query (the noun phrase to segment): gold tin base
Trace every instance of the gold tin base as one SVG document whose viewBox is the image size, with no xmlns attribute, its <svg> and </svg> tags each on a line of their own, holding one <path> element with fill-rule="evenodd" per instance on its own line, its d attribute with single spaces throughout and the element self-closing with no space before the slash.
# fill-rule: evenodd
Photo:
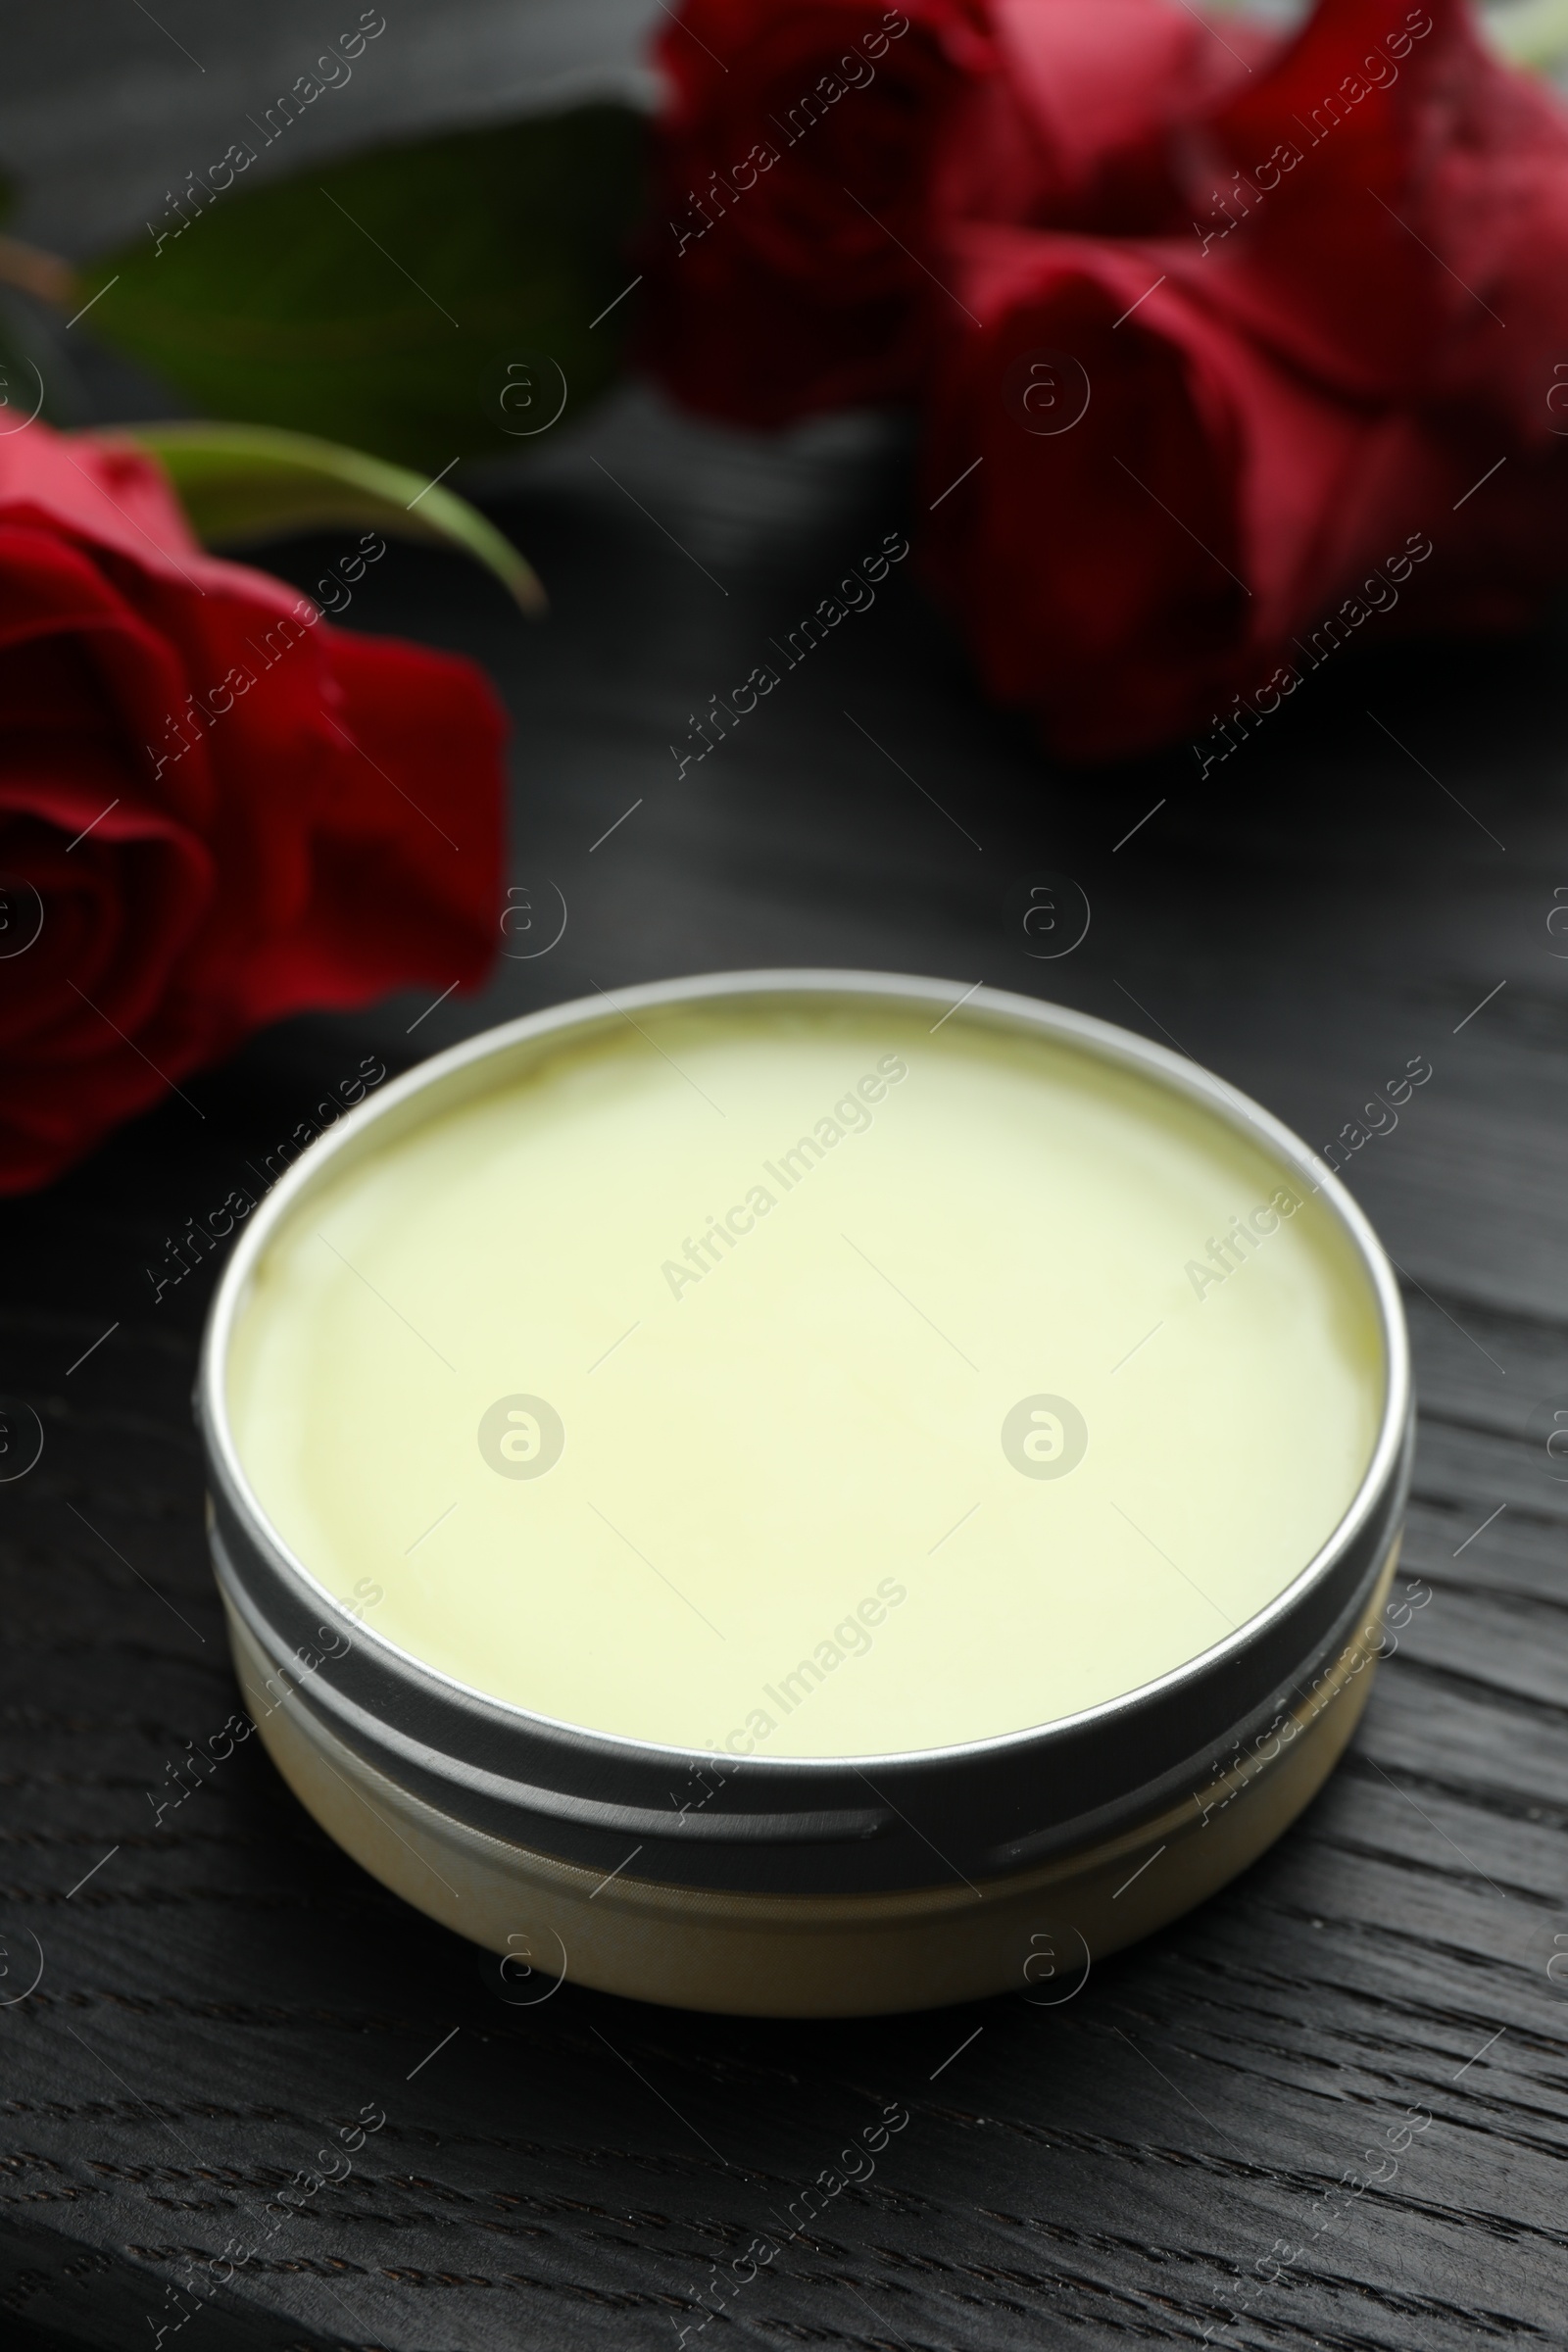
<svg viewBox="0 0 1568 2352">
<path fill-rule="evenodd" d="M 231 1652 L 247 1704 L 277 1770 L 325 1832 L 372 1876 L 439 1923 L 507 1958 L 501 1987 L 522 2003 L 546 1998 L 562 1980 L 667 2006 L 760 2017 L 847 2017 L 934 2008 L 1013 1990 L 1043 2005 L 1072 1997 L 1096 1963 L 1209 1897 L 1262 1854 L 1315 1795 L 1352 1735 L 1370 1689 L 1397 1545 L 1387 1559 L 1355 1635 L 1296 1706 L 1252 1750 L 1160 1814 L 1100 1844 L 1003 1879 L 856 1895 L 735 1894 L 601 1875 L 471 1829 L 409 1792 L 361 1758 L 276 1679 L 254 1638 L 229 1608 Z"/>
</svg>

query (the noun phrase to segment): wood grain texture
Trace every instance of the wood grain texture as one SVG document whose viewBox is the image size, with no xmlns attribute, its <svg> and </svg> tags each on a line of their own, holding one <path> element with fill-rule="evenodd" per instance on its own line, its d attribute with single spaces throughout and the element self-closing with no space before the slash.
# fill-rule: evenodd
<svg viewBox="0 0 1568 2352">
<path fill-rule="evenodd" d="M 526 633 L 488 584 L 441 558 L 396 550 L 348 617 L 473 650 L 498 676 L 516 716 L 514 881 L 565 894 L 565 938 L 466 1004 L 400 1001 L 359 1020 L 292 1023 L 128 1131 L 52 1192 L 4 1211 L 0 1386 L 42 1416 L 43 1459 L 0 1497 L 4 1606 L 0 1996 L 44 1952 L 37 1991 L 0 2010 L 0 2308 L 18 2345 L 147 2347 L 180 2288 L 368 2101 L 387 2123 L 169 2342 L 217 2347 L 493 2348 L 817 2344 L 946 2352 L 1140 2341 L 1413 2352 L 1565 2340 L 1568 2006 L 1544 1974 L 1554 1929 L 1568 1935 L 1568 1498 L 1526 1437 L 1532 1407 L 1568 1388 L 1568 972 L 1544 920 L 1568 866 L 1559 644 L 1349 653 L 1202 786 L 1189 758 L 1068 776 L 978 699 L 958 655 L 903 574 L 679 782 L 668 745 L 907 510 L 897 441 L 842 425 L 775 451 L 680 425 L 633 394 L 498 513 L 545 574 L 556 617 Z M 201 1472 L 188 1410 L 203 1280 L 153 1298 L 145 1268 L 369 1050 L 403 1057 L 530 1005 L 666 973 L 768 962 L 867 964 L 1033 990 L 1179 1042 L 1323 1144 L 1410 1054 L 1430 1056 L 1434 1079 L 1349 1172 L 1406 1277 L 1424 1420 L 1400 1590 L 1431 1593 L 1401 1634 L 1348 1760 L 1296 1830 L 1238 1885 L 1051 2009 L 1017 1996 L 931 2016 L 832 2025 L 709 2020 L 572 1989 L 516 2009 L 487 1991 L 473 1949 L 406 1909 L 339 1857 L 250 1744 L 159 1828 L 146 1792 L 236 1705 L 203 1544 Z M 887 2100 L 911 2119 L 856 2187 L 741 2287 L 733 2265 Z M 1075 876 L 1095 910 L 1083 948 L 1051 965 L 1022 955 L 1008 894 L 1046 871 Z M 1433 2120 L 1326 2223 L 1321 2200 L 1370 2172 L 1414 2106 Z M 308 584 L 328 542 L 277 558 Z M 720 2268 L 738 2292 L 703 2327 Z"/>
</svg>

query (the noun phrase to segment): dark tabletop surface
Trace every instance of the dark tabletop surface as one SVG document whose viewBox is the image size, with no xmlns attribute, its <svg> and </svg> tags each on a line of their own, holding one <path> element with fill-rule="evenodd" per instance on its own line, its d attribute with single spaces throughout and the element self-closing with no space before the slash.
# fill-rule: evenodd
<svg viewBox="0 0 1568 2352">
<path fill-rule="evenodd" d="M 1568 1496 L 1526 1425 L 1568 1387 L 1568 713 L 1559 630 L 1494 647 L 1348 647 L 1203 783 L 1190 753 L 1090 775 L 1062 772 L 986 705 L 905 567 L 706 761 L 679 778 L 669 745 L 910 509 L 900 431 L 840 421 L 772 447 L 690 426 L 633 390 L 491 501 L 548 582 L 554 617 L 528 628 L 487 579 L 455 561 L 399 546 L 364 584 L 348 622 L 463 648 L 486 662 L 514 713 L 513 881 L 561 939 L 470 1001 L 413 996 L 355 1018 L 292 1022 L 124 1133 L 62 1184 L 0 1214 L 0 1390 L 40 1416 L 42 1458 L 1 1493 L 0 2333 L 19 2347 L 355 2347 L 403 2352 L 696 2343 L 710 2285 L 889 2100 L 910 2114 L 870 2179 L 709 2321 L 710 2343 L 972 2349 L 1150 2340 L 1433 2352 L 1478 2341 L 1568 2342 L 1568 2007 L 1545 1968 L 1568 1925 Z M 1182 1047 L 1323 1145 L 1414 1055 L 1434 1076 L 1348 1174 L 1398 1264 L 1414 1339 L 1422 1420 L 1397 1639 L 1348 1757 L 1297 1827 L 1237 1885 L 1050 2007 L 1019 1994 L 941 2014 L 829 2025 L 706 2019 L 577 1990 L 514 2008 L 486 1988 L 473 1948 L 411 1911 L 340 1856 L 250 1742 L 159 1828 L 146 1792 L 237 1703 L 206 1554 L 189 1393 L 211 1269 L 153 1300 L 166 1239 L 218 1202 L 368 1051 L 404 1063 L 492 1020 L 618 983 L 761 963 L 871 965 L 1045 994 Z M 188 2284 L 368 2105 L 385 2126 L 210 2300 Z M 1025 955 L 1018 895 L 1047 874 L 1076 880 L 1093 906 L 1088 938 L 1056 963 Z M 32 135 L 64 221 L 74 200 L 43 74 Z M 304 585 L 338 549 L 327 540 L 267 553 Z"/>
</svg>

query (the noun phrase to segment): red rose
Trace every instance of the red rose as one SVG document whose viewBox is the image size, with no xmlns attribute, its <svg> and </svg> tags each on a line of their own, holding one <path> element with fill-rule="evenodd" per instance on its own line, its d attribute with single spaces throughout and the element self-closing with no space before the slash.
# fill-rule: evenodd
<svg viewBox="0 0 1568 2352">
<path fill-rule="evenodd" d="M 931 516 L 921 554 L 927 577 L 967 636 L 987 689 L 1001 701 L 1033 709 L 1054 747 L 1077 760 L 1120 756 L 1203 725 L 1234 692 L 1264 684 L 1295 630 L 1315 619 L 1347 571 L 1399 548 L 1410 531 L 1446 515 L 1459 485 L 1398 419 L 1366 416 L 1316 393 L 1172 286 L 1168 249 L 976 226 L 955 254 L 960 288 L 980 325 L 954 341 L 931 394 L 922 477 Z"/>
<path fill-rule="evenodd" d="M 1395 82 L 1372 78 L 1366 0 L 1327 0 L 1298 43 L 1229 106 L 1171 134 L 1165 149 L 1204 201 L 1197 231 L 1180 242 L 1113 242 L 968 222 L 952 232 L 952 280 L 975 323 L 951 333 L 930 390 L 925 466 L 928 575 L 965 632 L 992 692 L 1037 710 L 1053 743 L 1074 758 L 1113 757 L 1195 731 L 1200 763 L 1228 744 L 1213 728 L 1232 710 L 1243 733 L 1378 612 L 1384 627 L 1518 625 L 1568 565 L 1568 459 L 1547 410 L 1550 348 L 1568 352 L 1568 126 L 1557 104 L 1478 53 L 1461 9 L 1435 0 Z M 1314 143 L 1308 92 L 1321 85 L 1342 99 Z M 1286 115 L 1298 116 L 1293 167 L 1269 145 Z M 1485 310 L 1503 290 L 1524 333 L 1498 330 Z M 1219 167 L 1245 137 L 1251 160 L 1247 186 Z M 1448 254 L 1474 273 L 1458 286 Z"/>
<path fill-rule="evenodd" d="M 353 1006 L 403 983 L 475 983 L 489 963 L 500 864 L 503 716 L 483 677 L 466 662 L 330 628 L 310 601 L 260 572 L 210 558 L 196 546 L 159 466 L 131 447 L 56 434 L 40 423 L 0 440 L 0 1192 L 37 1185 L 78 1157 L 110 1129 L 263 1023 L 308 1006 Z"/>
<path fill-rule="evenodd" d="M 992 60 L 980 0 L 908 0 L 907 8 L 876 6 L 876 0 L 689 0 L 676 23 L 664 25 L 655 49 L 668 92 L 656 146 L 647 272 L 645 352 L 665 384 L 693 407 L 737 422 L 770 427 L 821 410 L 907 397 L 917 378 L 928 279 L 921 264 L 935 242 L 927 162 L 938 127 Z"/>
<path fill-rule="evenodd" d="M 1217 33 L 1169 0 L 916 0 L 907 8 L 877 9 L 873 0 L 691 0 L 656 43 L 668 91 L 656 141 L 644 352 L 666 385 L 687 404 L 736 423 L 769 428 L 829 409 L 907 399 L 917 392 L 943 322 L 958 312 L 940 254 L 948 224 L 963 216 L 1129 232 L 1165 229 L 1182 206 L 1160 132 L 1166 122 L 1218 99 L 1271 43 L 1246 27 Z"/>
</svg>

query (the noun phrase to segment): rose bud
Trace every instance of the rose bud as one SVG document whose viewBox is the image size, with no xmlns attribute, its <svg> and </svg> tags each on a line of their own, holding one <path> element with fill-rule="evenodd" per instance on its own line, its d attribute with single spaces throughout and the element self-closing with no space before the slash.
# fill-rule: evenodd
<svg viewBox="0 0 1568 2352">
<path fill-rule="evenodd" d="M 1559 454 L 1514 465 L 1495 490 L 1466 501 L 1496 438 L 1482 420 L 1461 415 L 1428 418 L 1340 399 L 1284 365 L 1199 294 L 1219 289 L 1182 250 L 974 225 L 958 234 L 951 258 L 958 290 L 979 324 L 952 334 L 930 392 L 923 462 L 924 573 L 965 636 L 985 685 L 999 700 L 1034 710 L 1052 746 L 1072 759 L 1099 760 L 1147 750 L 1184 732 L 1205 738 L 1233 706 L 1272 708 L 1372 617 L 1399 612 L 1398 624 L 1514 626 L 1568 564 L 1568 478 Z"/>
<path fill-rule="evenodd" d="M 667 386 L 692 407 L 740 423 L 771 427 L 818 411 L 906 397 L 917 378 L 928 295 L 941 300 L 926 272 L 935 239 L 929 160 L 938 132 L 973 81 L 990 74 L 993 50 L 980 0 L 909 0 L 906 9 L 856 0 L 691 0 L 655 44 L 666 93 L 656 141 L 647 259 L 645 356 Z"/>
</svg>

